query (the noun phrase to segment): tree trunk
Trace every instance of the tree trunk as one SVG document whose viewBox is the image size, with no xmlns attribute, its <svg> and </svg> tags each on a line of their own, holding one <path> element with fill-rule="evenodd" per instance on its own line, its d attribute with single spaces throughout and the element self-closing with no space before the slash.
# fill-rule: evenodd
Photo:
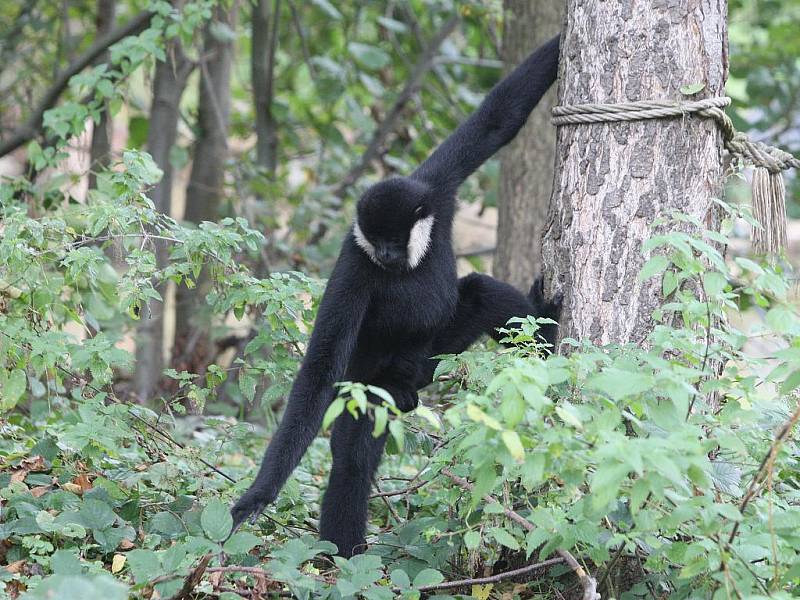
<svg viewBox="0 0 800 600">
<path fill-rule="evenodd" d="M 163 172 L 163 179 L 148 193 L 157 211 L 170 215 L 171 207 L 172 167 L 168 157 L 176 139 L 180 100 L 193 65 L 185 58 L 179 43 L 174 43 L 166 50 L 167 60 L 156 65 L 153 87 L 153 95 L 148 132 L 147 149 Z M 163 366 L 163 303 L 151 302 L 142 313 L 136 336 L 136 370 L 134 378 L 135 392 L 142 402 L 152 397 L 160 382 Z M 159 269 L 166 264 L 166 248 L 157 243 L 156 258 Z M 160 292 L 164 294 L 163 286 Z"/>
<path fill-rule="evenodd" d="M 552 187 L 556 135 L 555 128 L 551 123 L 551 111 L 556 99 L 555 85 L 544 97 L 530 116 L 525 127 L 501 154 L 497 247 L 493 270 L 497 277 L 526 292 L 541 269 L 541 238 L 546 220 Z M 559 0 L 541 0 L 535 3 L 528 0 L 504 0 L 503 59 L 507 73 L 525 59 L 531 51 L 540 46 L 559 32 L 562 25 L 563 3 Z"/>
<path fill-rule="evenodd" d="M 198 134 L 194 147 L 194 157 L 186 195 L 185 220 L 194 223 L 217 220 L 219 203 L 223 197 L 224 169 L 228 155 L 227 136 L 231 102 L 230 89 L 231 66 L 234 47 L 233 40 L 226 37 L 215 35 L 213 27 L 207 26 L 204 32 L 203 62 L 201 69 L 197 124 Z M 178 287 L 176 295 L 175 368 L 200 372 L 204 369 L 211 354 L 208 332 L 210 324 L 202 322 L 202 307 L 205 296 L 208 291 L 208 278 L 202 277 L 193 290 L 183 286 Z M 216 22 L 227 25 L 230 32 L 234 31 L 235 12 L 217 8 Z"/>
<path fill-rule="evenodd" d="M 711 199 L 722 194 L 722 140 L 714 122 L 697 117 L 678 119 L 560 126 L 558 133 L 556 172 L 551 210 L 543 240 L 543 256 L 549 291 L 564 293 L 561 335 L 596 343 L 627 342 L 642 344 L 653 327 L 651 312 L 660 304 L 660 282 L 655 278 L 642 282 L 636 277 L 645 259 L 641 252 L 642 243 L 653 235 L 652 221 L 675 210 L 698 217 L 710 230 L 717 226 L 718 216 Z M 561 56 L 559 102 L 563 105 L 661 99 L 681 100 L 680 87 L 695 83 L 706 84 L 698 98 L 722 95 L 727 74 L 726 0 L 691 0 L 687 2 L 650 2 L 626 0 L 611 3 L 568 0 Z"/>
<path fill-rule="evenodd" d="M 111 153 L 112 118 L 108 111 L 108 102 L 105 102 L 104 109 L 101 113 L 99 122 L 94 125 L 91 144 L 90 155 L 89 189 L 96 188 L 96 171 L 105 167 L 110 163 Z M 116 9 L 116 0 L 98 0 L 97 4 L 96 25 L 96 40 L 106 35 L 113 29 Z M 104 53 L 95 63 L 107 62 L 109 53 Z"/>
<path fill-rule="evenodd" d="M 274 65 L 277 42 L 281 0 L 274 0 L 272 14 L 270 18 L 269 0 L 259 0 L 252 6 L 251 25 L 251 76 L 256 123 L 256 152 L 257 164 L 271 174 L 275 171 L 277 160 L 277 148 L 278 142 L 276 126 L 272 112 Z"/>
</svg>

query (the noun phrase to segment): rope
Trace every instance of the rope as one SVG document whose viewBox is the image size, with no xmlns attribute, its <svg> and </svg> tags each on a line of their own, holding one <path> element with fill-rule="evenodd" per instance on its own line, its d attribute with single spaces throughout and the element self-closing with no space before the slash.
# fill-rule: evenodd
<svg viewBox="0 0 800 600">
<path fill-rule="evenodd" d="M 552 121 L 554 125 L 582 124 L 685 117 L 693 113 L 714 120 L 721 130 L 726 149 L 732 154 L 755 166 L 766 168 L 771 173 L 776 173 L 792 168 L 800 168 L 800 161 L 791 154 L 775 147 L 749 140 L 745 134 L 736 131 L 731 120 L 722 109 L 730 104 L 731 100 L 727 97 L 716 97 L 706 99 L 680 102 L 664 101 L 642 101 L 611 104 L 589 104 L 558 106 L 554 107 Z"/>
<path fill-rule="evenodd" d="M 791 154 L 779 148 L 751 140 L 743 133 L 737 132 L 731 120 L 723 109 L 732 101 L 727 97 L 714 97 L 705 99 L 685 101 L 668 101 L 650 100 L 609 104 L 593 103 L 553 107 L 553 124 L 557 126 L 674 118 L 682 118 L 693 114 L 714 120 L 721 131 L 725 147 L 732 156 L 756 167 L 753 179 L 753 213 L 763 227 L 753 229 L 753 240 L 758 252 L 778 253 L 786 246 L 785 195 L 781 172 L 791 168 L 800 169 L 800 161 Z"/>
</svg>

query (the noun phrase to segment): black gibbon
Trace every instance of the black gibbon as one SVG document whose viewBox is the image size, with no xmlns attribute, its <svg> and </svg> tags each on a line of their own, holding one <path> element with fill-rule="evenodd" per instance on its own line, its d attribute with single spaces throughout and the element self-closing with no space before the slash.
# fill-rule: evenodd
<svg viewBox="0 0 800 600">
<path fill-rule="evenodd" d="M 456 190 L 463 181 L 496 152 L 514 138 L 557 75 L 559 40 L 557 36 L 532 54 L 489 92 L 480 106 L 411 176 L 389 178 L 369 188 L 358 203 L 356 220 L 347 235 L 321 302 L 306 354 L 289 396 L 285 413 L 267 449 L 255 481 L 232 509 L 234 530 L 248 517 L 256 518 L 268 503 L 272 502 L 320 429 L 324 414 L 336 395 L 334 383 L 345 379 L 386 388 L 402 411 L 417 407 L 417 390 L 430 383 L 436 362 L 431 356 L 462 351 L 484 334 L 498 337 L 496 330 L 513 317 L 530 315 L 558 318 L 559 301 L 545 301 L 540 280 L 527 297 L 509 285 L 485 275 L 473 274 L 458 280 L 451 242 Z M 333 465 L 321 508 L 320 537 L 335 543 L 341 556 L 349 557 L 364 550 L 368 500 L 372 479 L 382 455 L 386 436 L 372 437 L 373 424 L 365 417 L 356 420 L 346 411 L 334 423 L 331 440 Z M 543 332 L 552 341 L 556 333 L 552 326 Z"/>
</svg>

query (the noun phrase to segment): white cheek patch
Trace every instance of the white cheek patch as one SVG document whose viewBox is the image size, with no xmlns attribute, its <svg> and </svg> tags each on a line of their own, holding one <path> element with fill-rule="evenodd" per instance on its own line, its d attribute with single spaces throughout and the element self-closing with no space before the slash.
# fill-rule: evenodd
<svg viewBox="0 0 800 600">
<path fill-rule="evenodd" d="M 431 243 L 431 235 L 435 217 L 431 215 L 417 221 L 413 226 L 410 233 L 407 248 L 408 264 L 411 269 L 416 268 L 427 253 Z"/>
<path fill-rule="evenodd" d="M 374 246 L 368 241 L 360 227 L 357 220 L 355 222 L 353 231 L 356 244 L 361 248 L 374 263 L 380 265 L 380 263 L 377 258 Z"/>
</svg>

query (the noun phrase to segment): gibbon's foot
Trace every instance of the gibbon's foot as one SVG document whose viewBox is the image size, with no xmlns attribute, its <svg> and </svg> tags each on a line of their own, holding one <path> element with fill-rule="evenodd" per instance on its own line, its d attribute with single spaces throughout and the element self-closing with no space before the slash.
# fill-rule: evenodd
<svg viewBox="0 0 800 600">
<path fill-rule="evenodd" d="M 255 488 L 251 487 L 235 504 L 231 509 L 231 513 L 233 520 L 233 525 L 231 531 L 231 535 L 236 532 L 244 521 L 250 518 L 251 524 L 255 524 L 257 519 L 264 509 L 271 501 L 266 494 Z"/>
<path fill-rule="evenodd" d="M 419 403 L 418 395 L 416 391 L 412 390 L 400 390 L 395 388 L 388 390 L 392 396 L 398 409 L 403 413 L 407 413 L 415 409 Z"/>
</svg>

